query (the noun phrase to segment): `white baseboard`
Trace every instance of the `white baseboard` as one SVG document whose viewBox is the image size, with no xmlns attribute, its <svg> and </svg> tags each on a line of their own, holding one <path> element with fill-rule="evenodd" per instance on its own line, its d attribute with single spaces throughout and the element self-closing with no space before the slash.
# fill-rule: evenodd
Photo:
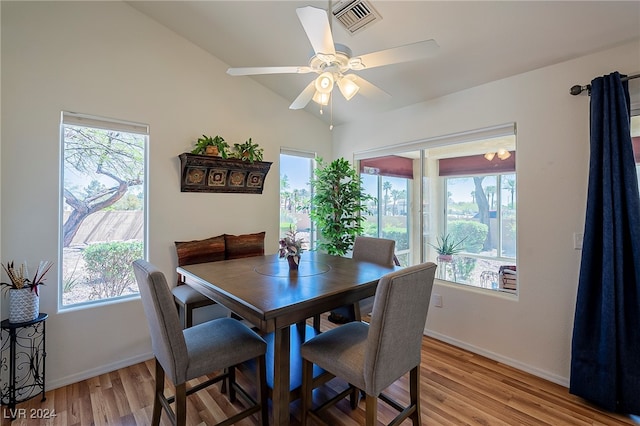
<svg viewBox="0 0 640 426">
<path fill-rule="evenodd" d="M 445 342 L 455 346 L 486 357 L 525 372 L 565 387 L 569 387 L 569 379 L 529 365 L 514 359 L 506 357 L 469 344 L 435 332 L 425 329 L 424 334 L 428 336 Z"/>
<path fill-rule="evenodd" d="M 445 342 L 477 354 L 502 363 L 565 387 L 569 387 L 569 379 L 548 372 L 526 364 L 514 359 L 503 356 L 452 338 L 430 330 L 425 329 L 424 334 L 428 336 Z M 154 354 L 150 352 L 109 364 L 101 366 L 98 368 L 88 370 L 54 380 L 47 381 L 46 386 L 46 391 L 55 389 L 75 383 L 139 363 L 153 358 Z"/>
<path fill-rule="evenodd" d="M 83 371 L 78 373 L 53 380 L 46 381 L 46 386 L 45 391 L 47 391 L 55 389 L 75 383 L 107 373 L 139 363 L 153 358 L 154 354 L 150 352 L 126 359 L 110 364 L 101 366 L 97 368 Z"/>
</svg>

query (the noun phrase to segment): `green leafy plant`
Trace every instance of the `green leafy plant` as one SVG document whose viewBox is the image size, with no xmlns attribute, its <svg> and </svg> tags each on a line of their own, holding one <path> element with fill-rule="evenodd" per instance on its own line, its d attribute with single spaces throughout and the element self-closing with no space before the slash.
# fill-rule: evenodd
<svg viewBox="0 0 640 426">
<path fill-rule="evenodd" d="M 241 144 L 234 144 L 234 157 L 253 163 L 255 161 L 263 161 L 263 149 L 259 148 L 259 144 L 253 143 L 250 137 L 248 140 Z"/>
<path fill-rule="evenodd" d="M 332 255 L 345 255 L 352 247 L 356 236 L 363 234 L 363 228 L 366 218 L 362 215 L 371 214 L 365 203 L 376 200 L 375 198 L 365 193 L 362 181 L 357 172 L 345 158 L 337 159 L 326 165 L 321 158 L 317 158 L 318 167 L 315 171 L 311 184 L 314 194 L 311 200 L 310 216 L 316 222 L 320 236 L 318 248 Z"/>
<path fill-rule="evenodd" d="M 448 223 L 447 229 L 448 229 L 450 235 L 456 240 L 465 241 L 461 248 L 465 251 L 471 253 L 479 253 L 482 249 L 485 241 L 488 235 L 488 227 L 486 224 L 475 221 L 467 220 L 456 220 Z"/>
<path fill-rule="evenodd" d="M 93 297 L 97 299 L 111 297 L 121 296 L 127 288 L 134 285 L 136 281 L 131 263 L 135 260 L 143 257 L 143 243 L 140 241 L 113 241 L 115 242 L 98 243 L 89 245 L 83 252 L 83 257 L 86 263 L 87 272 L 90 280 L 94 285 L 92 291 Z"/>
<path fill-rule="evenodd" d="M 299 238 L 297 230 L 293 225 L 290 225 L 288 231 L 286 231 L 284 237 L 279 240 L 279 257 L 281 258 L 294 256 L 298 256 L 298 257 L 302 254 L 303 250 L 302 246 L 305 242 L 303 238 Z"/>
<path fill-rule="evenodd" d="M 455 242 L 450 234 L 443 234 L 436 238 L 436 244 L 428 243 L 436 250 L 439 255 L 449 256 L 454 255 L 462 251 L 463 248 L 462 243 L 467 239 L 465 238 Z"/>
<path fill-rule="evenodd" d="M 228 158 L 228 150 L 230 147 L 228 143 L 221 137 L 216 135 L 215 137 L 208 136 L 203 134 L 196 142 L 195 147 L 191 152 L 192 154 L 196 154 L 200 155 L 205 154 L 208 146 L 215 147 L 218 151 L 219 155 L 223 158 Z"/>
</svg>

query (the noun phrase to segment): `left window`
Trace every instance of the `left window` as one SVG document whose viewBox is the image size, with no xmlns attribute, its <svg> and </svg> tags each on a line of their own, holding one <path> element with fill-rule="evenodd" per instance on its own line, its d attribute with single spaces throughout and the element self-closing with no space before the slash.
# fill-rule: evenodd
<svg viewBox="0 0 640 426">
<path fill-rule="evenodd" d="M 63 112 L 61 116 L 61 195 L 60 238 L 61 252 L 59 305 L 64 308 L 138 296 L 138 289 L 131 264 L 135 259 L 146 257 L 146 167 L 149 130 L 147 125 L 68 112 Z"/>
</svg>

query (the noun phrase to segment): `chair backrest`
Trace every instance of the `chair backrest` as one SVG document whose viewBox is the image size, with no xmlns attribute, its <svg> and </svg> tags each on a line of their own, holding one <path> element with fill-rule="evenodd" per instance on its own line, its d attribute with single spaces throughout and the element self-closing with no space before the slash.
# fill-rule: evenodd
<svg viewBox="0 0 640 426">
<path fill-rule="evenodd" d="M 201 263 L 225 260 L 225 239 L 223 234 L 218 236 L 201 240 L 183 241 L 176 241 L 175 244 L 178 262 L 178 266 L 182 266 Z"/>
<path fill-rule="evenodd" d="M 352 258 L 358 260 L 370 262 L 386 266 L 394 266 L 394 258 L 395 242 L 394 240 L 362 236 L 357 236 L 354 242 Z"/>
<path fill-rule="evenodd" d="M 144 309 L 151 335 L 153 353 L 167 375 L 174 384 L 183 383 L 186 379 L 186 374 L 188 363 L 188 357 L 187 348 L 182 328 L 174 302 L 173 297 L 163 273 L 147 261 L 141 259 L 133 262 L 134 271 L 138 284 Z"/>
<path fill-rule="evenodd" d="M 371 395 L 376 395 L 404 374 L 420 363 L 422 339 L 435 275 L 436 265 L 430 261 L 387 274 L 380 279 L 375 296 L 372 317 L 369 328 L 364 370 L 366 392 Z"/>
</svg>

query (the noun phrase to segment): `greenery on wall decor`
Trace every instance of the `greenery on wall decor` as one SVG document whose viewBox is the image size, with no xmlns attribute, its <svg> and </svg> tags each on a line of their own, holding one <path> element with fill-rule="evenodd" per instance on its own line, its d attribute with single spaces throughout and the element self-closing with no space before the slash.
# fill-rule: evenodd
<svg viewBox="0 0 640 426">
<path fill-rule="evenodd" d="M 243 160 L 252 162 L 257 161 L 263 161 L 263 149 L 258 147 L 260 146 L 256 143 L 253 143 L 251 137 L 248 140 L 241 144 L 234 144 L 234 148 L 235 152 L 233 154 L 234 158 L 238 158 Z"/>
<path fill-rule="evenodd" d="M 192 154 L 205 155 L 205 154 L 222 156 L 220 157 L 224 158 L 228 158 L 228 153 L 229 145 L 223 138 L 217 135 L 214 137 L 208 136 L 203 134 L 196 142 L 195 147 L 191 152 Z M 208 152 L 208 147 L 214 148 L 214 150 L 209 150 Z"/>
<path fill-rule="evenodd" d="M 366 219 L 363 215 L 371 214 L 365 203 L 369 201 L 375 201 L 375 198 L 365 193 L 362 180 L 357 172 L 346 159 L 339 158 L 326 165 L 319 156 L 316 160 L 318 165 L 311 182 L 312 194 L 310 215 L 317 225 L 319 233 L 318 248 L 332 255 L 345 255 L 352 247 L 356 236 L 363 234 L 363 226 Z"/>
<path fill-rule="evenodd" d="M 196 142 L 191 154 L 217 156 L 224 158 L 233 158 L 251 162 L 258 161 L 263 161 L 263 148 L 259 148 L 259 144 L 253 142 L 251 137 L 243 143 L 234 143 L 232 148 L 221 136 L 217 135 L 213 137 L 203 134 Z"/>
</svg>

